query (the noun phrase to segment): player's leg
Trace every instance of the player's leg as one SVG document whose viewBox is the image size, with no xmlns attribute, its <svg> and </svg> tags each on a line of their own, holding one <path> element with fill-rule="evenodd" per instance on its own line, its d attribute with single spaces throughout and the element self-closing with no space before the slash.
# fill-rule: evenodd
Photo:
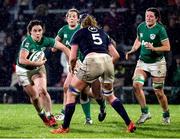
<svg viewBox="0 0 180 139">
<path fill-rule="evenodd" d="M 42 102 L 44 109 L 46 113 L 46 115 L 49 121 L 49 126 L 56 126 L 57 124 L 57 123 L 52 113 L 52 105 L 51 98 L 48 92 L 47 91 L 47 82 L 46 75 L 45 73 L 41 73 L 40 75 L 39 73 L 39 78 L 34 79 L 34 83 L 37 85 L 38 91 L 40 95 L 39 96 Z"/>
<path fill-rule="evenodd" d="M 90 88 L 88 87 L 87 87 L 81 92 L 84 92 L 80 94 L 80 101 L 83 111 L 85 115 L 86 121 L 85 119 L 85 124 L 90 124 L 90 126 L 93 122 L 91 118 L 90 105 L 90 100 L 86 93 L 87 92 L 88 92 Z"/>
<path fill-rule="evenodd" d="M 169 111 L 167 98 L 165 94 L 164 93 L 164 85 L 166 74 L 167 68 L 166 70 L 166 65 L 165 58 L 162 58 L 161 60 L 155 63 L 154 62 L 150 68 L 151 69 L 152 81 L 152 85 L 158 100 L 162 108 L 163 112 L 163 123 L 166 124 L 170 124 L 170 115 Z"/>
<path fill-rule="evenodd" d="M 162 108 L 163 112 L 163 123 L 166 124 L 170 124 L 170 115 L 169 111 L 167 98 L 165 94 L 164 93 L 163 86 L 164 88 L 164 78 L 154 77 L 153 78 L 153 88 L 157 97 L 158 101 Z"/>
<path fill-rule="evenodd" d="M 100 111 L 98 116 L 98 120 L 101 122 L 105 119 L 106 115 L 106 109 L 105 111 L 106 106 L 106 102 L 103 96 L 101 88 L 101 84 L 99 80 L 100 79 L 98 79 L 94 81 L 91 85 L 92 92 L 96 101 L 99 105 L 100 107 Z"/>
<path fill-rule="evenodd" d="M 86 87 L 87 87 L 87 85 L 84 81 L 80 80 L 75 76 L 72 78 L 71 85 L 70 84 L 69 88 L 67 92 L 67 98 L 65 110 L 65 116 L 62 126 L 61 126 L 57 129 L 51 130 L 51 133 L 56 134 L 66 133 L 69 132 L 69 128 L 72 116 L 73 116 L 75 109 L 75 104 L 76 106 L 75 100 L 76 102 L 76 96 L 79 95 L 82 90 Z"/>
<path fill-rule="evenodd" d="M 121 116 L 128 128 L 127 127 L 128 132 L 133 132 L 137 129 L 136 128 L 134 124 L 130 119 L 122 103 L 119 99 L 114 96 L 113 91 L 113 84 L 111 83 L 103 83 L 102 86 L 103 93 L 107 100 L 118 114 Z"/>
<path fill-rule="evenodd" d="M 64 92 L 63 90 L 63 108 L 61 109 L 59 114 L 55 116 L 56 120 L 62 121 L 63 120 L 64 120 L 65 107 L 67 99 L 67 91 L 72 78 L 72 74 L 70 73 L 69 72 L 64 83 L 63 88 Z"/>
<path fill-rule="evenodd" d="M 141 124 L 145 122 L 147 120 L 151 118 L 151 117 L 148 107 L 146 103 L 146 99 L 144 94 L 143 87 L 145 81 L 147 77 L 147 76 L 146 72 L 140 69 L 136 69 L 134 73 L 133 80 L 133 87 L 135 95 L 137 100 L 140 105 L 141 109 L 141 113 L 142 113 L 139 119 L 137 120 L 137 124 Z"/>
</svg>

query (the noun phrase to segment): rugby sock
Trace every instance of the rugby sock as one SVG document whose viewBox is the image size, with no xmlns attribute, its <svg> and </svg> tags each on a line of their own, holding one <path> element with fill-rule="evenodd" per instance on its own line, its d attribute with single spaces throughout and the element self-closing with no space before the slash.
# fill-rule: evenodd
<svg viewBox="0 0 180 139">
<path fill-rule="evenodd" d="M 96 99 L 96 102 L 99 104 L 101 112 L 104 112 L 104 110 L 106 106 L 106 101 L 103 99 Z"/>
<path fill-rule="evenodd" d="M 66 129 L 67 128 L 69 128 L 70 122 L 72 117 L 75 110 L 75 105 L 77 104 L 73 103 L 69 103 L 71 104 L 67 104 L 65 108 L 65 116 L 64 121 L 62 125 L 62 127 Z"/>
<path fill-rule="evenodd" d="M 64 114 L 65 112 L 65 110 L 63 108 L 60 113 Z"/>
<path fill-rule="evenodd" d="M 168 109 L 166 112 L 163 112 L 163 118 L 170 117 L 170 114 Z"/>
<path fill-rule="evenodd" d="M 141 112 L 145 114 L 146 114 L 150 111 L 149 110 L 148 106 L 143 107 L 145 108 L 141 108 Z"/>
<path fill-rule="evenodd" d="M 91 118 L 90 114 L 91 116 L 90 111 L 90 101 L 89 100 L 88 102 L 81 104 L 83 110 L 87 120 L 87 118 L 91 119 Z"/>
<path fill-rule="evenodd" d="M 125 122 L 127 126 L 128 125 L 129 125 L 131 121 L 127 113 L 120 100 L 119 99 L 115 99 L 117 100 L 114 100 L 111 104 L 114 109 L 115 109 Z"/>
</svg>

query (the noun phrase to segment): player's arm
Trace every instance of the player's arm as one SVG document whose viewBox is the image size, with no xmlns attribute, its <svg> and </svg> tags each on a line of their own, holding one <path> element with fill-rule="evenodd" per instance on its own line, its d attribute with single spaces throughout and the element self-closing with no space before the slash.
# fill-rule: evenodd
<svg viewBox="0 0 180 139">
<path fill-rule="evenodd" d="M 67 58 L 68 59 L 69 59 L 70 53 L 70 49 L 65 46 L 65 45 L 60 42 L 56 40 L 55 39 L 55 44 L 54 48 L 55 48 L 62 51 L 63 52 L 64 52 Z"/>
<path fill-rule="evenodd" d="M 159 47 L 154 47 L 152 43 L 146 43 L 145 46 L 146 48 L 151 50 L 154 51 L 160 51 L 158 52 L 163 51 L 161 52 L 166 51 L 170 51 L 170 43 L 168 38 L 167 40 L 165 40 L 161 42 L 161 46 Z"/>
<path fill-rule="evenodd" d="M 76 63 L 77 59 L 78 45 L 77 44 L 73 44 L 71 45 L 70 58 L 69 59 L 70 69 L 73 74 L 74 70 Z"/>
<path fill-rule="evenodd" d="M 134 43 L 131 49 L 131 50 L 126 53 L 126 60 L 128 60 L 130 54 L 134 53 L 135 52 L 140 48 L 141 44 L 140 40 L 139 39 L 137 35 L 135 42 L 134 40 Z"/>
<path fill-rule="evenodd" d="M 57 35 L 55 38 L 56 41 L 61 42 L 61 38 Z M 53 47 L 54 48 L 51 48 L 52 53 L 53 52 L 56 52 L 57 50 L 57 49 Z"/>
<path fill-rule="evenodd" d="M 110 43 L 108 47 L 109 54 L 110 54 L 113 60 L 113 64 L 114 63 L 120 58 L 120 56 L 115 47 L 113 44 L 114 43 Z"/>
<path fill-rule="evenodd" d="M 35 66 L 36 67 L 44 65 L 47 60 L 45 59 L 40 60 L 35 62 L 36 61 L 31 61 L 27 58 L 29 54 L 29 53 L 30 52 L 25 49 L 21 49 L 19 55 L 19 63 L 22 64 L 31 66 Z"/>
</svg>

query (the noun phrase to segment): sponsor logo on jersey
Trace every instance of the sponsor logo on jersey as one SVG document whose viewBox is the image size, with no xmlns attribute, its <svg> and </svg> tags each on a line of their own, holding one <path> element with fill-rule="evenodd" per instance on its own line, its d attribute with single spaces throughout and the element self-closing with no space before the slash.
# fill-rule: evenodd
<svg viewBox="0 0 180 139">
<path fill-rule="evenodd" d="M 143 37 L 143 33 L 140 33 L 140 37 L 142 38 Z"/>
<path fill-rule="evenodd" d="M 154 34 L 150 34 L 150 39 L 153 40 L 155 39 L 156 35 Z"/>
<path fill-rule="evenodd" d="M 24 44 L 26 45 L 23 47 L 28 48 L 29 47 L 29 43 L 28 42 Z"/>
<path fill-rule="evenodd" d="M 64 38 L 67 38 L 67 34 L 64 34 Z"/>
</svg>

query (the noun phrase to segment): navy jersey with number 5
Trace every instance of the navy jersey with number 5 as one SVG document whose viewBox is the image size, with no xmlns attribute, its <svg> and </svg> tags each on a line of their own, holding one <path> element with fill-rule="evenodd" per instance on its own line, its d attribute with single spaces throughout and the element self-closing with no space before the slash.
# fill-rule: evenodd
<svg viewBox="0 0 180 139">
<path fill-rule="evenodd" d="M 83 28 L 77 31 L 74 35 L 71 41 L 71 45 L 73 44 L 78 45 L 81 52 L 84 57 L 89 53 L 93 52 L 100 53 L 108 53 L 108 46 L 110 43 L 110 39 L 108 35 L 102 30 L 104 29 L 100 29 L 93 27 L 86 27 L 88 28 Z"/>
</svg>

